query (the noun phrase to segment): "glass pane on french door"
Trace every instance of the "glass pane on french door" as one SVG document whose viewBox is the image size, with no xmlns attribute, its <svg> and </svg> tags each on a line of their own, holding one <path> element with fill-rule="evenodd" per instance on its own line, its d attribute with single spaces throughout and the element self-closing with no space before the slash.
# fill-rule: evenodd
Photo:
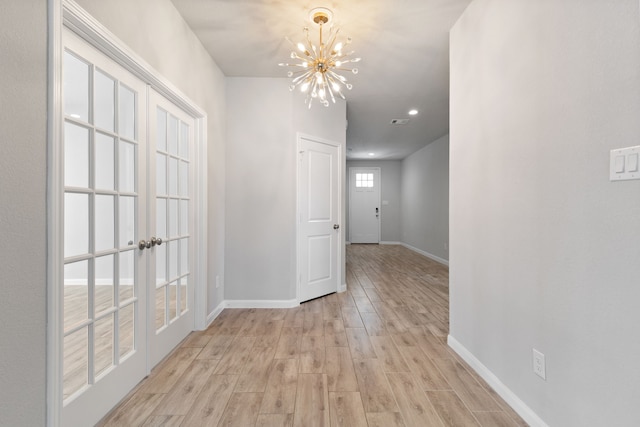
<svg viewBox="0 0 640 427">
<path fill-rule="evenodd" d="M 151 297 L 155 314 L 155 332 L 152 336 L 151 353 L 150 357 L 153 364 L 159 358 L 164 356 L 164 352 L 173 347 L 193 329 L 193 274 L 191 266 L 192 254 L 192 185 L 193 173 L 192 160 L 194 132 L 194 122 L 192 118 L 169 101 L 153 91 L 150 92 L 150 132 L 151 148 L 154 153 L 150 167 L 156 171 L 150 175 L 155 177 L 155 182 L 150 184 L 150 190 L 156 197 L 150 206 L 156 210 L 152 218 L 152 228 L 160 244 L 154 247 L 155 255 L 149 262 L 155 263 L 155 288 Z"/>
<path fill-rule="evenodd" d="M 70 32 L 65 30 L 63 60 L 63 101 L 64 123 L 63 147 L 64 171 L 64 261 L 61 302 L 62 308 L 61 390 L 63 403 L 62 425 L 92 425 L 138 381 L 146 375 L 146 345 L 144 340 L 146 328 L 146 262 L 136 242 L 145 237 L 146 191 L 146 85 Z"/>
</svg>

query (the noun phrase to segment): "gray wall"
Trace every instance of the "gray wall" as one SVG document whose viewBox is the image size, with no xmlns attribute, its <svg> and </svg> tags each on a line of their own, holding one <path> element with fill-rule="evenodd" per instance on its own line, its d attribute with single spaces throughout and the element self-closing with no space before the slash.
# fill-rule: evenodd
<svg viewBox="0 0 640 427">
<path fill-rule="evenodd" d="M 585 1 L 474 0 L 451 32 L 451 261 L 450 276 L 451 308 L 451 335 L 548 424 L 554 426 L 640 426 L 640 378 L 638 326 L 640 322 L 640 181 L 609 182 L 609 150 L 638 144 L 640 126 L 640 18 L 637 0 Z M 547 380 L 543 381 L 532 373 L 532 347 L 546 354 Z"/>
<path fill-rule="evenodd" d="M 46 306 L 46 177 L 47 45 L 47 2 L 26 0 L 4 3 L 0 15 L 0 110 L 0 127 L 2 134 L 0 165 L 0 272 L 2 295 L 0 302 L 0 426 L 42 426 L 45 422 Z"/>
<path fill-rule="evenodd" d="M 224 252 L 225 232 L 224 228 L 225 172 L 224 154 L 226 129 L 224 76 L 207 52 L 169 0 L 138 0 L 134 2 L 127 0 L 78 0 L 79 4 L 154 68 L 207 113 L 208 167 L 208 294 L 207 311 L 211 312 L 223 299 L 223 289 L 215 289 L 215 276 L 224 277 Z"/>
<path fill-rule="evenodd" d="M 405 158 L 402 162 L 402 242 L 427 253 L 445 260 L 449 259 L 447 248 L 449 227 L 449 136 L 447 135 L 431 143 L 422 149 Z"/>
<path fill-rule="evenodd" d="M 381 236 L 380 238 L 382 242 L 399 242 L 401 239 L 401 178 L 402 174 L 401 161 L 397 160 L 367 161 L 361 160 L 352 160 L 347 162 L 347 178 L 345 184 L 346 204 L 345 208 L 346 212 L 347 224 L 345 231 L 346 238 L 349 239 L 349 226 L 348 222 L 349 216 L 349 191 L 350 185 L 348 181 L 349 167 L 376 167 L 380 168 L 381 174 L 381 201 L 389 201 L 389 205 L 380 205 L 381 217 Z"/>
<path fill-rule="evenodd" d="M 346 107 L 343 101 L 328 108 L 317 105 L 308 111 L 302 99 L 288 91 L 289 80 L 282 78 L 227 78 L 228 147 L 226 151 L 226 209 L 225 300 L 293 300 L 296 295 L 296 131 L 338 142 L 344 146 L 345 134 Z"/>
</svg>

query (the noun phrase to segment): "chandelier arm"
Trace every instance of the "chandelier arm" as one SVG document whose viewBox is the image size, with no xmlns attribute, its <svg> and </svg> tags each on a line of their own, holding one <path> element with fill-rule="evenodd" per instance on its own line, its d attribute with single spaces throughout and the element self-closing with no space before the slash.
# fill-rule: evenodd
<svg viewBox="0 0 640 427">
<path fill-rule="evenodd" d="M 340 75 L 331 70 L 330 70 L 327 72 L 331 74 L 330 75 L 339 81 L 340 81 L 341 84 L 343 84 L 347 81 L 346 77 Z"/>
<path fill-rule="evenodd" d="M 337 29 L 331 40 L 331 42 L 326 46 L 328 46 L 328 50 L 327 51 L 333 54 L 333 48 L 335 44 L 339 31 L 339 29 Z"/>
<path fill-rule="evenodd" d="M 330 84 L 327 84 L 330 82 L 327 82 L 326 86 L 328 90 L 333 103 L 337 102 L 336 101 Z"/>
<path fill-rule="evenodd" d="M 312 71 L 308 70 L 306 72 L 296 77 L 291 82 L 297 86 L 305 81 L 307 77 L 311 76 L 311 72 Z"/>
</svg>

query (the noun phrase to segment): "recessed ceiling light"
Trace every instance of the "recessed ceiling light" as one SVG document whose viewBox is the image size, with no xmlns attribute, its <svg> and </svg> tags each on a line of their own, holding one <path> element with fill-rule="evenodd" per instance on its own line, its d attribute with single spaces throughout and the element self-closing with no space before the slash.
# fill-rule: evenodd
<svg viewBox="0 0 640 427">
<path fill-rule="evenodd" d="M 409 115 L 414 116 L 418 114 L 418 110 L 417 109 L 413 109 L 408 112 Z"/>
<path fill-rule="evenodd" d="M 375 156 L 375 153 L 368 153 L 369 156 Z"/>
</svg>

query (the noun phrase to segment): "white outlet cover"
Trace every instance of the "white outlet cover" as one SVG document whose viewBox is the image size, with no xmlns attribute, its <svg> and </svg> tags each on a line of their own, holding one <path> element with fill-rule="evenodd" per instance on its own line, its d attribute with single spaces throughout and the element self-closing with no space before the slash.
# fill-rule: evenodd
<svg viewBox="0 0 640 427">
<path fill-rule="evenodd" d="M 545 355 L 535 349 L 533 349 L 533 370 L 535 374 L 539 376 L 546 381 L 546 370 Z"/>
</svg>

